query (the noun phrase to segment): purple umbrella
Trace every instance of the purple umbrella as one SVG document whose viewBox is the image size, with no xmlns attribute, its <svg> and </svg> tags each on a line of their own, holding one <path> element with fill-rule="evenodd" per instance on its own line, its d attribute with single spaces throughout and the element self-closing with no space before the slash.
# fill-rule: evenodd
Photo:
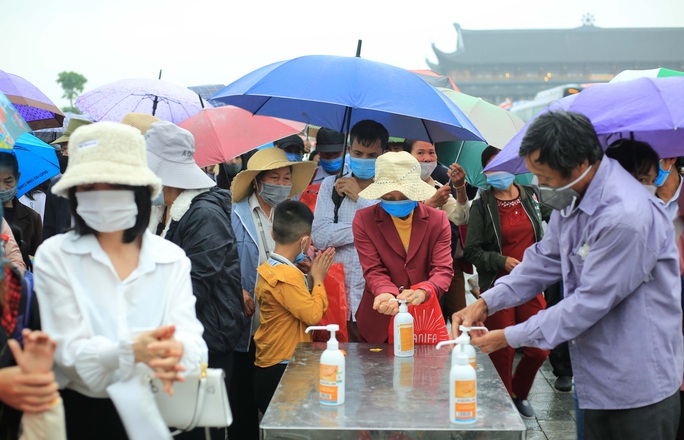
<svg viewBox="0 0 684 440">
<path fill-rule="evenodd" d="M 19 76 L 0 70 L 0 92 L 4 93 L 27 123 L 32 130 L 61 127 L 64 117 L 63 113 L 59 109 L 46 95 L 30 82 Z"/>
<path fill-rule="evenodd" d="M 75 106 L 94 121 L 112 121 L 119 122 L 127 113 L 136 112 L 151 114 L 163 120 L 178 123 L 199 112 L 204 108 L 213 108 L 210 104 L 202 101 L 199 95 L 188 89 L 165 81 L 152 79 L 128 79 L 114 82 L 92 90 L 80 96 L 75 102 Z"/>
<path fill-rule="evenodd" d="M 609 144 L 621 138 L 630 138 L 649 143 L 660 156 L 665 158 L 684 156 L 684 81 L 684 77 L 654 78 L 643 77 L 629 81 L 603 84 L 599 84 L 585 89 L 578 94 L 570 95 L 555 102 L 543 110 L 539 114 L 560 109 L 584 114 L 590 119 L 605 150 Z M 485 170 L 502 170 L 518 174 L 528 172 L 523 159 L 518 156 L 520 145 L 529 125 L 534 121 L 537 115 L 523 127 L 520 131 L 487 166 Z"/>
</svg>

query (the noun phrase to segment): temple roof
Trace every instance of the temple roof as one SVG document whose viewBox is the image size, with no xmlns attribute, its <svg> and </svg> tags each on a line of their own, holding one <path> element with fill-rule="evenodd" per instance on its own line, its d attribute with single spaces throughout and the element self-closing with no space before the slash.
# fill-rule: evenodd
<svg viewBox="0 0 684 440">
<path fill-rule="evenodd" d="M 450 53 L 445 53 L 432 44 L 439 63 L 436 65 L 427 61 L 431 69 L 440 72 L 445 71 L 444 67 L 456 68 L 460 65 L 468 64 L 485 65 L 489 64 L 556 63 L 613 63 L 636 62 L 646 64 L 670 61 L 684 62 L 684 28 L 602 28 L 590 25 L 572 29 L 530 29 L 508 30 L 464 30 L 455 22 L 455 27 L 459 38 L 457 51 Z"/>
</svg>

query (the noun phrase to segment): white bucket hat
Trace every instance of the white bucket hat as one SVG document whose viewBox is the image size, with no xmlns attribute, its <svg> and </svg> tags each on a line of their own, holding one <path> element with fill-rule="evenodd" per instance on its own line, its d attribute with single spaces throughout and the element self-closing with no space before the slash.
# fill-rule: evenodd
<svg viewBox="0 0 684 440">
<path fill-rule="evenodd" d="M 145 141 L 139 130 L 129 126 L 113 122 L 99 122 L 78 127 L 70 136 L 69 160 L 67 169 L 61 178 L 51 189 L 54 194 L 64 197 L 68 197 L 68 190 L 74 186 L 98 183 L 105 183 L 135 186 L 149 186 L 151 193 L 151 199 L 156 198 L 161 190 L 161 180 L 148 168 L 145 149 Z"/>
<path fill-rule="evenodd" d="M 160 121 L 152 124 L 145 134 L 145 141 L 147 145 L 147 159 L 151 170 L 160 177 L 164 186 L 182 189 L 202 189 L 216 186 L 215 182 L 204 173 L 196 163 L 194 159 L 195 147 L 194 137 L 190 132 L 167 121 Z"/>
<path fill-rule="evenodd" d="M 432 186 L 424 182 L 421 178 L 421 168 L 419 163 L 412 155 L 405 151 L 399 152 L 387 152 L 378 157 L 375 164 L 375 181 L 357 195 L 368 200 L 380 199 L 383 196 L 393 191 L 398 191 L 405 195 L 408 199 L 415 201 L 423 201 L 428 199 L 436 193 L 436 189 Z"/>
</svg>

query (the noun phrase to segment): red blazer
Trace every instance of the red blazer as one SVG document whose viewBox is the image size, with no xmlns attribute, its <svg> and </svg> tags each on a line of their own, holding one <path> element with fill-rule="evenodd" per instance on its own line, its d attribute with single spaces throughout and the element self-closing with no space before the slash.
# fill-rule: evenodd
<svg viewBox="0 0 684 440">
<path fill-rule="evenodd" d="M 399 294 L 399 287 L 403 286 L 407 289 L 418 283 L 427 281 L 433 286 L 436 293 L 440 296 L 448 289 L 453 277 L 453 267 L 451 245 L 451 229 L 445 213 L 419 203 L 414 210 L 410 241 L 407 255 L 392 219 L 379 204 L 357 211 L 353 224 L 354 240 L 366 283 L 364 291 L 356 316 L 359 335 L 369 343 L 384 343 L 388 338 L 388 328 L 390 316 L 382 314 L 372 309 L 375 296 L 385 293 Z"/>
</svg>

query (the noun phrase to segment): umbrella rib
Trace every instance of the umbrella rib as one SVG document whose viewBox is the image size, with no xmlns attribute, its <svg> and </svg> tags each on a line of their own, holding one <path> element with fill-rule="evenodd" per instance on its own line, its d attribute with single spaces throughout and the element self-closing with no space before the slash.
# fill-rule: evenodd
<svg viewBox="0 0 684 440">
<path fill-rule="evenodd" d="M 434 144 L 434 142 L 426 125 L 425 120 L 421 118 L 421 124 L 422 124 L 425 131 L 431 144 Z"/>
<path fill-rule="evenodd" d="M 256 115 L 258 111 L 259 111 L 272 99 L 270 98 L 272 97 L 268 96 L 264 103 L 259 106 L 254 112 L 251 113 L 254 115 Z"/>
</svg>

